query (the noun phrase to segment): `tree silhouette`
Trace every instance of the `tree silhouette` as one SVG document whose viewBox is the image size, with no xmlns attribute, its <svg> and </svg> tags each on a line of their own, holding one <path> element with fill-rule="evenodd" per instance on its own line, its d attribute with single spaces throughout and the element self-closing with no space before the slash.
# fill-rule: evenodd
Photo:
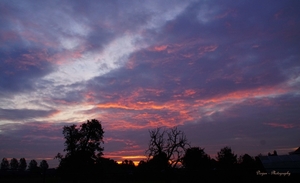
<svg viewBox="0 0 300 183">
<path fill-rule="evenodd" d="M 135 166 L 132 160 L 128 160 L 127 159 L 123 160 L 121 164 L 123 165 L 132 167 L 133 166 L 134 167 Z"/>
<path fill-rule="evenodd" d="M 103 178 L 105 177 L 109 177 L 113 176 L 115 178 L 114 176 L 117 172 L 119 168 L 119 164 L 115 161 L 112 159 L 101 157 L 97 159 L 94 170 L 97 171 L 93 174 L 96 174 L 101 177 Z"/>
<path fill-rule="evenodd" d="M 151 169 L 153 170 L 160 171 L 158 172 L 166 170 L 169 167 L 170 163 L 169 165 L 169 160 L 166 153 L 164 152 L 159 153 L 161 154 L 157 154 L 151 159 L 150 159 L 148 163 Z"/>
<path fill-rule="evenodd" d="M 30 170 L 32 172 L 36 172 L 38 168 L 38 166 L 37 161 L 33 159 L 33 160 L 30 161 L 28 166 L 28 170 Z"/>
<path fill-rule="evenodd" d="M 170 163 L 169 166 L 174 168 L 181 160 L 185 152 L 185 151 L 189 146 L 189 144 L 185 135 L 182 131 L 178 130 L 177 127 L 173 127 L 175 128 L 167 129 L 169 130 L 159 128 L 152 130 L 149 131 L 150 135 L 149 149 L 145 152 L 147 153 L 149 158 L 153 158 L 156 157 L 163 160 L 162 156 L 166 156 L 167 162 Z"/>
<path fill-rule="evenodd" d="M 66 126 L 64 126 L 63 131 L 64 136 L 66 140 L 65 143 L 65 147 L 67 147 L 63 150 L 67 152 L 66 156 L 71 156 L 75 153 L 80 152 L 87 152 L 93 157 L 91 158 L 95 158 L 102 155 L 103 148 L 99 145 L 104 142 L 103 141 L 103 136 L 104 132 L 101 124 L 102 123 L 95 119 L 90 120 L 92 121 L 87 120 L 87 123 L 83 123 L 80 127 L 81 128 L 76 128 L 76 125 Z"/>
<path fill-rule="evenodd" d="M 46 160 L 42 160 L 40 163 L 40 168 L 43 175 L 43 182 L 45 182 L 46 170 L 47 170 L 49 166 Z"/>
<path fill-rule="evenodd" d="M 42 160 L 40 163 L 40 166 L 39 166 L 42 171 L 45 172 L 48 168 L 49 166 L 46 160 Z"/>
<path fill-rule="evenodd" d="M 132 160 L 128 160 L 126 159 L 122 161 L 121 166 L 122 169 L 124 173 L 126 173 L 128 175 L 132 175 L 135 168 L 136 168 Z"/>
<path fill-rule="evenodd" d="M 19 165 L 19 163 L 17 159 L 16 158 L 12 158 L 10 162 L 10 169 L 13 170 L 17 170 Z"/>
<path fill-rule="evenodd" d="M 247 154 L 242 155 L 244 156 L 240 156 L 239 161 L 240 166 L 243 171 L 250 173 L 257 171 L 259 167 L 258 166 L 256 160 L 254 158 Z"/>
<path fill-rule="evenodd" d="M 1 170 L 4 170 L 5 171 L 9 169 L 9 160 L 8 162 L 7 158 L 3 158 L 1 164 Z"/>
<path fill-rule="evenodd" d="M 245 154 L 244 155 L 239 157 L 239 163 L 242 165 L 246 165 L 251 164 L 255 162 L 255 159 L 250 156 L 251 155 Z"/>
<path fill-rule="evenodd" d="M 209 169 L 210 167 L 210 158 L 204 151 L 204 149 L 197 147 L 193 147 L 188 149 L 187 149 L 184 157 L 183 158 L 183 162 L 182 162 L 185 168 L 192 170 L 200 169 L 204 170 L 205 169 Z"/>
<path fill-rule="evenodd" d="M 65 140 L 65 144 L 64 142 L 65 147 L 64 151 L 66 151 L 66 155 L 64 156 L 59 153 L 54 157 L 60 160 L 60 168 L 64 171 L 74 172 L 75 171 L 89 172 L 89 170 L 95 165 L 97 161 L 102 155 L 103 148 L 100 146 L 103 141 L 103 136 L 104 132 L 101 124 L 102 123 L 95 119 L 91 119 L 93 120 L 88 120 L 77 128 L 76 124 L 69 126 L 63 126 L 63 133 Z"/>
<path fill-rule="evenodd" d="M 217 158 L 218 161 L 222 167 L 228 167 L 228 168 L 233 166 L 233 165 L 237 163 L 237 155 L 236 155 L 232 152 L 231 148 L 226 146 L 227 147 L 222 148 L 218 153 Z"/>
<path fill-rule="evenodd" d="M 70 126 L 64 126 L 63 129 L 63 133 L 65 140 L 65 147 L 64 151 L 67 151 L 67 156 L 69 156 L 73 155 L 76 151 L 80 137 L 79 134 L 79 130 L 77 129 L 75 124 L 74 124 Z"/>
<path fill-rule="evenodd" d="M 26 170 L 27 164 L 26 160 L 24 159 L 26 158 L 20 158 L 19 163 L 19 170 L 23 171 Z"/>
<path fill-rule="evenodd" d="M 275 151 L 274 149 L 273 153 L 272 155 L 269 151 L 268 156 L 278 156 L 277 153 L 276 149 Z"/>
<path fill-rule="evenodd" d="M 138 167 L 142 167 L 146 166 L 147 162 L 145 160 L 141 160 L 138 165 Z"/>
</svg>

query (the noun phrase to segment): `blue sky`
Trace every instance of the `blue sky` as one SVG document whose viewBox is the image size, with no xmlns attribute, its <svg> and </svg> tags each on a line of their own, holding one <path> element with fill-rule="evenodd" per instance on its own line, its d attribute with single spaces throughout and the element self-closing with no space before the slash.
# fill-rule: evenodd
<svg viewBox="0 0 300 183">
<path fill-rule="evenodd" d="M 62 152 L 64 141 L 62 131 L 63 125 L 78 124 L 94 118 L 101 121 L 105 131 L 104 138 L 104 155 L 120 161 L 126 158 L 136 161 L 144 159 L 149 139 L 148 130 L 160 127 L 170 128 L 176 126 L 185 133 L 192 146 L 202 147 L 213 158 L 222 147 L 230 146 L 237 155 L 247 153 L 253 156 L 277 150 L 278 154 L 285 154 L 300 146 L 300 33 L 300 2 L 296 0 L 278 1 L 271 0 L 235 1 L 231 0 L 151 1 L 25 1 L 1 0 L 0 6 L 0 157 L 36 159 L 52 159 L 58 152 Z"/>
</svg>

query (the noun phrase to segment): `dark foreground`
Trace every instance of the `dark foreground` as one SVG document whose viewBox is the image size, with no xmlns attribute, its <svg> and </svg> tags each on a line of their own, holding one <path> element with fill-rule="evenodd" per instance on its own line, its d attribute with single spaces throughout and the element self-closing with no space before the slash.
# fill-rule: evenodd
<svg viewBox="0 0 300 183">
<path fill-rule="evenodd" d="M 295 174 L 285 175 L 273 175 L 269 174 L 265 175 L 259 175 L 251 173 L 225 172 L 212 171 L 210 172 L 189 172 L 178 170 L 171 172 L 162 172 L 158 174 L 153 174 L 150 172 L 134 172 L 136 173 L 129 172 L 121 174 L 102 174 L 90 176 L 91 175 L 76 175 L 58 176 L 55 172 L 51 172 L 45 175 L 39 174 L 34 175 L 30 174 L 6 173 L 0 175 L 0 183 L 184 183 L 188 182 L 195 183 L 201 182 L 208 183 L 221 183 L 232 182 L 251 183 L 255 182 L 260 183 L 272 183 L 276 182 L 293 183 L 300 183 L 300 175 Z"/>
</svg>

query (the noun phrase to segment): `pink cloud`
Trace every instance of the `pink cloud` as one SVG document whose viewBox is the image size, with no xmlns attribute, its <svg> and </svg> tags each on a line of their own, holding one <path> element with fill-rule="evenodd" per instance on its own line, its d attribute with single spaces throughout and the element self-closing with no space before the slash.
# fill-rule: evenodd
<svg viewBox="0 0 300 183">
<path fill-rule="evenodd" d="M 166 45 L 160 45 L 162 46 L 158 46 L 154 47 L 154 50 L 157 51 L 163 51 L 167 49 L 169 47 Z"/>
<path fill-rule="evenodd" d="M 270 123 L 262 123 L 264 124 L 272 127 L 279 128 L 291 129 L 292 128 L 299 128 L 300 126 L 300 125 L 291 124 L 287 124 L 272 122 L 268 122 Z"/>
</svg>

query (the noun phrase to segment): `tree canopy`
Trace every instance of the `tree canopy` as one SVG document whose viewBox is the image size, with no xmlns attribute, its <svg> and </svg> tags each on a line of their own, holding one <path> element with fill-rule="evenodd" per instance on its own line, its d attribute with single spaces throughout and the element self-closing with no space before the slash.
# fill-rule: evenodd
<svg viewBox="0 0 300 183">
<path fill-rule="evenodd" d="M 38 169 L 38 165 L 37 161 L 33 159 L 33 160 L 30 161 L 28 167 L 29 170 L 32 171 L 36 171 Z"/>
<path fill-rule="evenodd" d="M 78 127 L 74 124 L 69 126 L 63 126 L 63 133 L 65 140 L 65 144 L 64 142 L 65 147 L 64 151 L 66 152 L 65 157 L 59 153 L 56 156 L 56 158 L 60 159 L 60 167 L 64 169 L 69 169 L 86 170 L 87 167 L 92 167 L 103 154 L 102 151 L 104 150 L 100 143 L 104 143 L 103 138 L 104 131 L 102 127 L 101 122 L 95 119 L 87 120 L 87 122 L 82 124 Z"/>
<path fill-rule="evenodd" d="M 1 170 L 8 170 L 9 168 L 9 160 L 8 162 L 7 158 L 3 158 L 1 164 Z"/>
<path fill-rule="evenodd" d="M 17 170 L 19 165 L 19 163 L 17 159 L 16 158 L 12 158 L 10 162 L 10 169 L 13 170 Z"/>
<path fill-rule="evenodd" d="M 204 149 L 197 147 L 192 147 L 187 149 L 183 158 L 183 160 L 182 164 L 183 164 L 185 168 L 192 169 L 208 169 L 210 165 L 210 158 L 204 151 Z"/>
<path fill-rule="evenodd" d="M 26 170 L 27 164 L 27 163 L 25 159 L 26 158 L 20 158 L 19 163 L 19 170 L 23 170 L 22 171 Z"/>
<path fill-rule="evenodd" d="M 103 141 L 103 136 L 104 132 L 101 124 L 102 123 L 95 119 L 91 119 L 93 120 L 87 120 L 87 122 L 82 124 L 79 128 L 74 124 L 70 126 L 64 126 L 63 129 L 63 134 L 66 140 L 65 143 L 65 147 L 64 151 L 68 152 L 67 153 L 66 156 L 70 156 L 77 152 L 83 151 L 84 152 L 89 152 L 94 157 L 103 155 L 102 154 L 103 148 L 99 145 L 104 142 Z"/>
<path fill-rule="evenodd" d="M 49 166 L 46 160 L 42 160 L 40 163 L 40 167 L 43 172 L 45 172 L 49 167 Z"/>
<path fill-rule="evenodd" d="M 225 166 L 229 167 L 237 163 L 237 155 L 233 153 L 231 148 L 226 146 L 226 147 L 223 148 L 218 152 L 217 159 L 219 162 L 221 166 Z"/>
</svg>

